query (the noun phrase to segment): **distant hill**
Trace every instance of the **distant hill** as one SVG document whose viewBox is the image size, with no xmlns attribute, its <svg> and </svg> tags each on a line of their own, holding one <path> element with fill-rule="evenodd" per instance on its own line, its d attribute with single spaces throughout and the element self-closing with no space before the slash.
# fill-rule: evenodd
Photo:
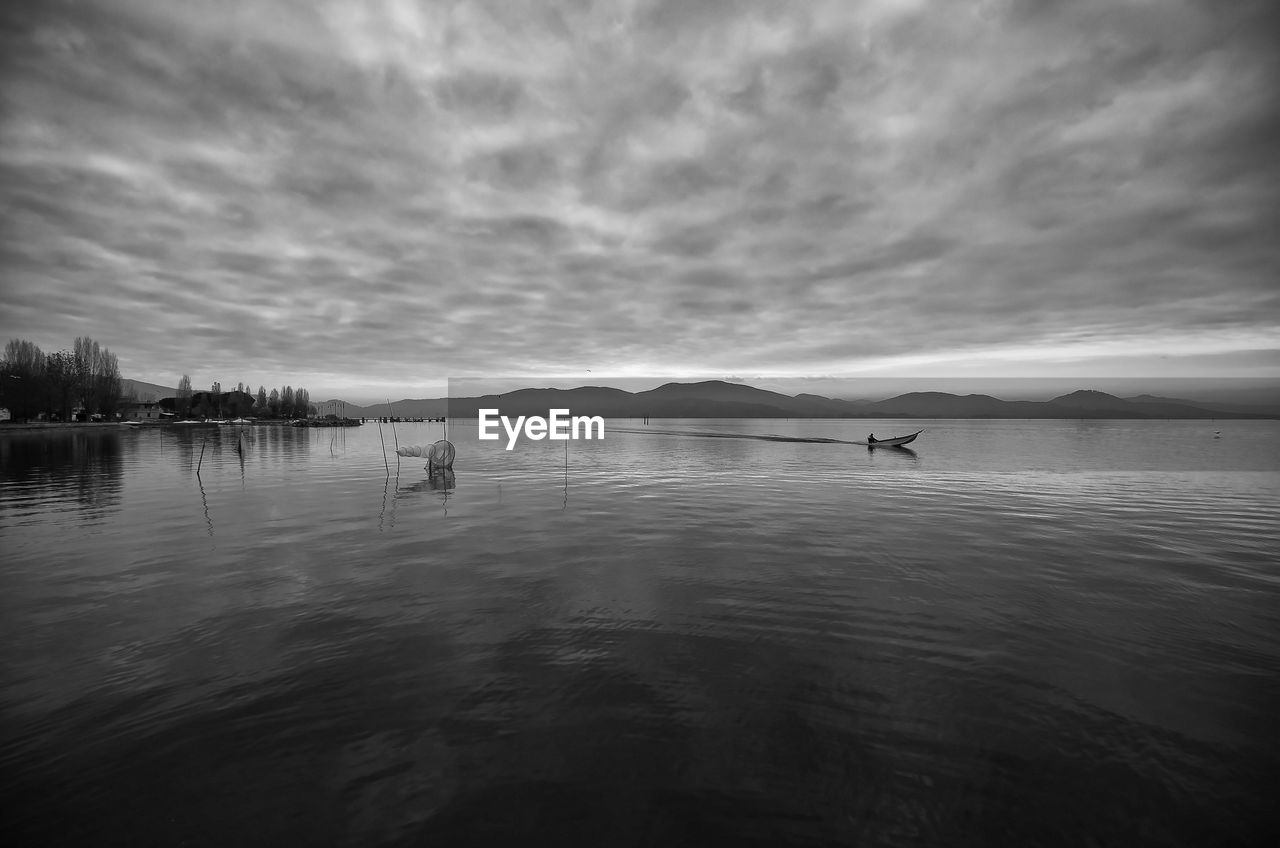
<svg viewBox="0 0 1280 848">
<path fill-rule="evenodd" d="M 122 393 L 125 397 L 136 396 L 139 401 L 152 401 L 157 402 L 164 397 L 175 397 L 177 393 L 176 388 L 166 387 L 146 382 L 128 379 L 122 379 Z"/>
<path fill-rule="evenodd" d="M 1109 419 L 1190 419 L 1275 417 L 1262 413 L 1233 411 L 1206 407 L 1190 402 L 1177 402 L 1146 396 L 1133 400 L 1127 400 L 1099 391 L 1081 390 L 1046 401 L 1007 401 L 984 395 L 958 396 L 940 392 L 913 393 L 870 404 L 868 408 L 877 410 L 882 417 L 993 418 L 1063 419 L 1068 418 Z"/>
<path fill-rule="evenodd" d="M 1017 401 L 1005 401 L 990 396 L 973 394 L 961 396 L 940 392 L 916 392 L 865 405 L 864 410 L 874 410 L 877 417 L 1017 418 L 1064 417 L 1062 410 L 1051 409 L 1041 402 Z"/>
<path fill-rule="evenodd" d="M 1265 409 L 1228 409 L 1187 401 L 1145 395 L 1127 399 L 1096 391 L 1082 390 L 1045 401 L 1007 401 L 987 395 L 956 395 L 943 392 L 914 392 L 878 401 L 849 401 L 808 394 L 792 396 L 720 380 L 691 383 L 669 383 L 648 391 L 633 393 L 611 387 L 587 386 L 570 389 L 528 388 L 501 394 L 462 398 L 408 399 L 365 407 L 345 403 L 345 414 L 352 417 L 384 417 L 392 410 L 397 417 L 425 417 L 476 418 L 480 408 L 497 408 L 504 416 L 545 415 L 550 408 L 566 408 L 576 415 L 599 415 L 616 418 L 651 416 L 661 418 L 1021 418 L 1046 419 L 1077 418 L 1183 419 L 1280 417 L 1280 411 Z M 323 413 L 344 402 L 335 400 L 317 404 Z"/>
<path fill-rule="evenodd" d="M 1280 398 L 1273 404 L 1248 404 L 1210 400 L 1201 401 L 1163 397 L 1148 395 L 1141 395 L 1124 399 L 1130 402 L 1145 404 L 1168 404 L 1182 406 L 1189 406 L 1235 413 L 1242 413 L 1264 417 L 1280 417 Z"/>
<path fill-rule="evenodd" d="M 1077 413 L 1074 417 L 1109 418 L 1146 418 L 1191 419 L 1233 417 L 1251 417 L 1225 410 L 1202 407 L 1190 402 L 1144 396 L 1129 401 L 1100 391 L 1084 390 L 1052 399 L 1049 403 L 1055 406 L 1069 408 Z"/>
</svg>

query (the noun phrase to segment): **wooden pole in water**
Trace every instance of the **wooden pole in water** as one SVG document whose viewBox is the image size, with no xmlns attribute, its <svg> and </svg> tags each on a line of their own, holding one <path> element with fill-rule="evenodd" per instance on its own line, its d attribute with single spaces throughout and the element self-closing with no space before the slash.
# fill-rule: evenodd
<svg viewBox="0 0 1280 848">
<path fill-rule="evenodd" d="M 384 465 L 386 468 L 388 479 L 390 474 L 389 469 L 389 463 L 386 458 L 385 453 L 385 442 L 381 428 L 380 420 L 378 423 L 378 427 L 380 438 L 380 442 L 383 449 Z"/>
<path fill-rule="evenodd" d="M 395 440 L 395 445 L 398 451 L 399 450 L 398 437 L 394 423 L 394 412 L 390 401 L 388 397 L 387 402 L 390 415 L 389 418 L 393 431 L 393 437 Z"/>
<path fill-rule="evenodd" d="M 207 433 L 202 442 L 202 450 L 199 459 L 197 467 L 197 476 L 199 476 L 200 471 L 203 457 L 207 443 Z"/>
</svg>

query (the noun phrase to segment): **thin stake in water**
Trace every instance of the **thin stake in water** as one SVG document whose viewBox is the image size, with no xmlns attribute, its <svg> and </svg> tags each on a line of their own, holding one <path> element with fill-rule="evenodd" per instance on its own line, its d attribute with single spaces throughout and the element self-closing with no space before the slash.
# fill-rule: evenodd
<svg viewBox="0 0 1280 848">
<path fill-rule="evenodd" d="M 389 480 L 390 474 L 389 465 L 385 453 L 385 440 L 382 433 L 380 421 L 378 423 L 378 429 L 380 437 L 380 442 L 383 448 L 384 467 L 386 466 L 387 477 Z"/>
<path fill-rule="evenodd" d="M 398 439 L 394 422 L 394 412 L 390 401 L 388 397 L 387 402 L 389 413 L 389 419 L 393 432 L 393 437 L 395 441 L 395 445 L 398 453 L 399 448 Z"/>
</svg>

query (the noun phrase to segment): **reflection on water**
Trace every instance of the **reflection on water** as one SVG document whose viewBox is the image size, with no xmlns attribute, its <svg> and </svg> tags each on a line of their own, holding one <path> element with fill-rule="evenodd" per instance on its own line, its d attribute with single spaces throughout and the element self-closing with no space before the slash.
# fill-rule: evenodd
<svg viewBox="0 0 1280 848">
<path fill-rule="evenodd" d="M 92 447 L 0 444 L 0 668 L 4 668 L 0 784 L 22 843 L 453 845 L 544 843 L 629 845 L 1259 844 L 1275 822 L 1264 787 L 1280 765 L 1275 724 L 1280 592 L 1274 569 L 1280 490 L 1280 431 L 1273 422 L 1215 422 L 1224 439 L 1175 422 L 1081 428 L 1076 422 L 938 422 L 908 451 L 841 444 L 849 422 L 769 422 L 734 424 L 766 438 L 689 437 L 684 431 L 730 432 L 726 422 L 673 422 L 653 428 L 609 429 L 605 442 L 531 443 L 509 453 L 453 427 L 458 472 L 432 476 L 415 464 L 385 466 L 376 428 L 332 432 L 271 428 L 126 433 Z M 401 443 L 430 441 L 427 425 L 400 425 Z"/>
<path fill-rule="evenodd" d="M 913 460 L 918 460 L 918 455 L 914 449 L 905 446 L 889 447 L 874 447 L 868 446 L 867 451 L 872 454 L 878 454 L 891 458 L 895 458 Z"/>
<path fill-rule="evenodd" d="M 441 492 L 446 495 L 452 492 L 456 487 L 456 475 L 452 469 L 435 469 L 433 474 L 428 478 L 428 482 L 432 490 Z"/>
<path fill-rule="evenodd" d="M 773 433 L 749 432 L 738 430 L 699 428 L 687 426 L 677 429 L 654 427 L 635 428 L 623 426 L 610 428 L 610 432 L 638 434 L 643 435 L 660 435 L 679 436 L 691 438 L 740 439 L 762 441 L 813 444 L 859 444 L 859 442 L 813 435 L 781 435 Z M 741 422 L 732 422 L 740 426 Z"/>
<path fill-rule="evenodd" d="M 142 449 L 155 452 L 176 467 L 194 474 L 199 466 L 201 471 L 233 461 L 251 467 L 254 461 L 273 467 L 280 465 L 302 465 L 306 463 L 313 447 L 309 430 L 282 426 L 208 426 L 162 427 L 147 428 L 124 434 L 135 439 Z"/>
<path fill-rule="evenodd" d="M 406 485 L 397 484 L 397 497 L 427 492 L 436 493 L 438 501 L 447 515 L 447 508 L 448 500 L 456 488 L 456 475 L 452 469 L 443 469 L 435 468 L 428 472 L 424 478 L 414 483 Z"/>
<path fill-rule="evenodd" d="M 440 505 L 443 517 L 448 515 L 448 500 L 456 488 L 456 475 L 452 469 L 435 469 L 427 470 L 424 466 L 422 478 L 409 483 L 398 468 L 394 476 L 388 475 L 384 484 L 382 506 L 379 522 L 379 529 L 384 530 L 395 526 L 400 502 L 428 493 L 435 495 L 436 502 Z"/>
<path fill-rule="evenodd" d="M 443 470 L 437 469 L 432 473 L 426 474 L 424 478 L 413 483 L 397 485 L 397 493 L 406 494 L 428 492 L 438 492 L 445 494 L 451 493 L 456 486 L 456 474 L 451 470 Z"/>
<path fill-rule="evenodd" d="M 210 515 L 209 510 L 207 495 L 204 488 L 203 482 L 198 473 L 196 477 L 201 499 L 205 520 L 208 526 L 208 536 L 214 537 L 214 529 L 212 519 Z"/>
<path fill-rule="evenodd" d="M 124 467 L 124 455 L 121 442 L 122 435 L 117 429 L 87 429 L 5 434 L 0 437 L 0 488 L 0 510 L 13 510 L 30 515 L 37 515 L 51 509 L 61 512 L 57 504 L 73 505 L 82 520 L 101 521 L 119 504 Z"/>
</svg>

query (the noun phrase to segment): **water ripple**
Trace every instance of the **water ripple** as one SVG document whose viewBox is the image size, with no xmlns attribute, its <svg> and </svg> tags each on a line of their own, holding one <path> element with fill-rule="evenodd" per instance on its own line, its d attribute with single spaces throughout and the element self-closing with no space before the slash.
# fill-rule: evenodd
<svg viewBox="0 0 1280 848">
<path fill-rule="evenodd" d="M 100 842 L 103 834 L 150 832 L 158 843 L 508 844 L 519 839 L 620 844 L 1249 844 L 1267 829 L 1266 776 L 1277 771 L 1275 668 L 1280 667 L 1280 576 L 1275 568 L 1280 472 L 1273 422 L 1240 422 L 1229 444 L 1202 451 L 1191 423 L 1080 429 L 1075 422 L 932 422 L 914 457 L 840 446 L 850 423 L 805 421 L 616 427 L 604 442 L 495 448 L 450 425 L 460 456 L 449 481 L 434 481 L 418 463 L 384 461 L 375 428 L 336 433 L 256 426 L 242 435 L 147 431 L 91 442 L 0 441 L 0 591 L 4 686 L 3 787 L 21 813 L 17 829 L 32 842 Z M 401 442 L 430 442 L 439 425 L 403 425 Z"/>
</svg>

